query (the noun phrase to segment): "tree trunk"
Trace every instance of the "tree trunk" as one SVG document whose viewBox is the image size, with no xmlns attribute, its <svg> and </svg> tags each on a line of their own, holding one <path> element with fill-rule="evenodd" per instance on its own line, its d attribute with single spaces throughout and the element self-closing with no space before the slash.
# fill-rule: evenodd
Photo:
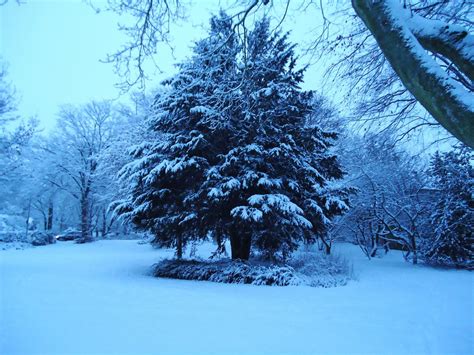
<svg viewBox="0 0 474 355">
<path fill-rule="evenodd" d="M 29 222 L 30 220 L 31 206 L 31 200 L 29 200 L 27 209 L 26 224 L 25 236 L 25 240 L 28 240 Z"/>
<path fill-rule="evenodd" d="M 59 225 L 59 230 L 61 233 L 64 229 L 65 225 L 64 215 L 62 213 L 60 218 Z"/>
<path fill-rule="evenodd" d="M 181 234 L 178 234 L 177 236 L 177 240 L 176 251 L 177 259 L 182 259 L 183 255 L 183 239 Z"/>
<path fill-rule="evenodd" d="M 326 255 L 330 255 L 331 249 L 331 244 L 326 241 L 324 236 L 322 235 L 320 235 L 319 238 L 324 246 L 325 251 Z"/>
<path fill-rule="evenodd" d="M 249 260 L 251 247 L 251 235 L 248 233 L 238 232 L 233 226 L 229 232 L 230 236 L 231 248 L 231 258 L 234 260 Z"/>
<path fill-rule="evenodd" d="M 81 204 L 81 238 L 84 242 L 90 240 L 89 220 L 89 216 L 88 201 L 87 195 L 83 194 L 81 197 L 80 206 Z"/>
<path fill-rule="evenodd" d="M 53 225 L 54 209 L 53 203 L 54 202 L 50 201 L 48 207 L 47 227 L 46 229 L 47 231 L 51 231 L 53 229 Z"/>
<path fill-rule="evenodd" d="M 240 255 L 242 260 L 249 260 L 251 247 L 251 235 L 248 233 L 246 233 L 246 234 L 242 236 L 241 245 L 241 251 Z"/>
<path fill-rule="evenodd" d="M 102 233 L 102 238 L 106 238 L 105 237 L 107 233 L 107 229 L 106 216 L 105 209 L 106 208 L 102 209 L 102 228 L 101 235 Z"/>
<path fill-rule="evenodd" d="M 230 236 L 231 250 L 231 256 L 232 260 L 236 260 L 241 259 L 241 242 L 240 238 L 238 234 L 232 226 L 229 232 Z"/>
<path fill-rule="evenodd" d="M 222 234 L 222 230 L 218 229 L 220 230 L 216 230 L 215 239 L 217 246 L 216 251 L 213 253 L 212 258 L 227 254 L 226 253 L 225 243 L 225 239 Z"/>
<path fill-rule="evenodd" d="M 325 246 L 325 251 L 326 255 L 330 255 L 331 251 L 331 245 L 325 242 L 323 242 Z"/>
<path fill-rule="evenodd" d="M 353 8 L 373 35 L 385 57 L 404 85 L 417 100 L 433 117 L 439 123 L 455 137 L 474 149 L 474 114 L 473 95 L 468 93 L 461 85 L 449 77 L 434 59 L 430 57 L 410 28 L 409 22 L 405 19 L 408 10 L 402 8 L 398 1 L 390 0 L 352 0 Z"/>
<path fill-rule="evenodd" d="M 418 263 L 417 250 L 416 239 L 413 235 L 411 238 L 411 246 L 413 255 L 412 262 L 413 264 L 417 264 Z"/>
</svg>

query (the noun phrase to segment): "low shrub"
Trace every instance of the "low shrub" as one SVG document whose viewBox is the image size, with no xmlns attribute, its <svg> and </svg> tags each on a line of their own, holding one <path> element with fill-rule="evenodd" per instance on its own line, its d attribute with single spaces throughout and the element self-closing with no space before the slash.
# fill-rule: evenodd
<svg viewBox="0 0 474 355">
<path fill-rule="evenodd" d="M 293 268 L 289 266 L 268 265 L 252 264 L 248 262 L 227 260 L 213 261 L 179 260 L 170 260 L 168 259 L 154 265 L 154 275 L 160 277 L 190 280 L 209 281 L 223 283 L 230 283 L 260 285 L 274 285 L 278 286 L 301 285 L 302 281 Z"/>
<path fill-rule="evenodd" d="M 293 267 L 305 280 L 305 284 L 314 287 L 333 287 L 346 285 L 350 280 L 354 279 L 354 274 L 352 265 L 343 257 L 337 254 L 333 254 L 327 255 L 318 251 L 313 251 L 297 251 L 292 257 L 289 262 L 289 265 Z"/>
<path fill-rule="evenodd" d="M 55 243 L 56 241 L 53 234 L 51 233 L 44 232 L 40 231 L 36 231 L 31 234 L 29 238 L 32 245 L 35 246 L 42 246 Z"/>
<path fill-rule="evenodd" d="M 327 256 L 317 252 L 297 252 L 287 265 L 268 264 L 257 262 L 234 261 L 227 259 L 217 261 L 187 260 L 166 259 L 153 266 L 153 274 L 157 277 L 170 278 L 188 280 L 209 281 L 221 283 L 229 283 L 276 286 L 305 285 L 316 287 L 332 287 L 344 285 L 353 278 L 352 268 L 346 260 L 339 256 Z"/>
</svg>

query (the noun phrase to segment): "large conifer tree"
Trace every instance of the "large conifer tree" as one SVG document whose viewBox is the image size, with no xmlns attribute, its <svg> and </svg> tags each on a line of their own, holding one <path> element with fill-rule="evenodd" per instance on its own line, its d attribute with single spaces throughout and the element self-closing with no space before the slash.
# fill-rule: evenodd
<svg viewBox="0 0 474 355">
<path fill-rule="evenodd" d="M 135 161 L 123 168 L 122 175 L 127 184 L 131 184 L 126 199 L 117 203 L 116 211 L 131 221 L 139 228 L 150 231 L 154 234 L 154 244 L 175 248 L 179 259 L 186 244 L 191 240 L 207 237 L 207 230 L 212 224 L 208 221 L 201 188 L 206 178 L 206 173 L 211 166 L 216 163 L 218 146 L 226 141 L 228 121 L 232 116 L 229 112 L 233 95 L 228 86 L 233 84 L 238 50 L 232 29 L 231 20 L 225 15 L 211 18 L 211 28 L 209 37 L 195 44 L 194 57 L 179 65 L 179 74 L 163 83 L 166 90 L 156 98 L 153 117 L 149 117 L 149 129 L 156 133 L 155 140 L 139 145 L 134 152 Z"/>
<path fill-rule="evenodd" d="M 248 35 L 248 44 L 243 53 L 244 69 L 240 72 L 242 99 L 240 103 L 238 126 L 222 161 L 211 169 L 208 182 L 211 187 L 208 194 L 212 206 L 221 213 L 220 219 L 230 238 L 233 258 L 248 259 L 252 245 L 270 258 L 284 258 L 296 248 L 300 240 L 312 241 L 325 233 L 331 218 L 346 209 L 347 189 L 329 189 L 328 181 L 341 178 L 343 173 L 335 156 L 329 152 L 336 134 L 324 132 L 317 126 L 305 126 L 305 120 L 313 110 L 312 92 L 303 92 L 300 87 L 304 71 L 295 69 L 296 61 L 293 45 L 288 42 L 287 35 L 272 34 L 267 20 L 261 20 Z"/>
<path fill-rule="evenodd" d="M 314 241 L 315 237 L 324 233 L 332 217 L 346 209 L 346 189 L 329 189 L 330 181 L 343 177 L 343 173 L 335 156 L 329 152 L 336 135 L 305 125 L 306 118 L 313 110 L 312 92 L 303 92 L 299 86 L 302 81 L 304 70 L 297 70 L 294 46 L 288 43 L 287 35 L 271 33 L 267 19 L 257 23 L 243 48 L 238 46 L 231 19 L 224 14 L 212 18 L 209 38 L 198 42 L 191 59 L 180 65 L 178 74 L 166 83 L 169 89 L 167 93 L 157 98 L 155 106 L 156 115 L 150 119 L 150 128 L 159 134 L 162 140 L 144 145 L 135 151 L 136 161 L 124 168 L 124 175 L 134 184 L 128 198 L 119 205 L 117 211 L 131 219 L 137 226 L 154 232 L 156 243 L 176 247 L 179 258 L 187 241 L 214 235 L 222 251 L 224 239 L 230 238 L 233 259 L 248 259 L 252 245 L 269 258 L 284 258 L 296 248 L 300 240 Z"/>
</svg>

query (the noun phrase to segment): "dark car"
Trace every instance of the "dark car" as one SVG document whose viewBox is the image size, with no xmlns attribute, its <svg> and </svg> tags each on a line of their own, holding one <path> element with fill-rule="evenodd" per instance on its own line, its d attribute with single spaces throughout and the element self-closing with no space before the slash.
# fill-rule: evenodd
<svg viewBox="0 0 474 355">
<path fill-rule="evenodd" d="M 80 239 L 81 237 L 82 236 L 80 231 L 74 230 L 67 230 L 62 234 L 60 234 L 54 237 L 58 241 L 70 241 Z"/>
</svg>

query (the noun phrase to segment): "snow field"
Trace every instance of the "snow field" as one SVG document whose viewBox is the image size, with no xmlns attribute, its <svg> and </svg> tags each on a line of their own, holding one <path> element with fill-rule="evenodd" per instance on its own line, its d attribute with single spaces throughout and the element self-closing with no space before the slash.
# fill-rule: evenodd
<svg viewBox="0 0 474 355">
<path fill-rule="evenodd" d="M 160 279 L 150 277 L 150 266 L 161 258 L 173 256 L 170 251 L 154 250 L 148 245 L 138 245 L 136 241 L 103 241 L 81 245 L 66 242 L 39 248 L 0 251 L 0 354 L 139 354 L 196 353 L 261 353 L 420 354 L 473 354 L 473 275 L 468 271 L 443 270 L 411 265 L 403 261 L 400 254 L 393 252 L 382 259 L 367 260 L 354 245 L 336 245 L 337 251 L 352 260 L 358 281 L 351 281 L 347 286 L 327 289 L 302 286 L 271 287 Z"/>
</svg>

